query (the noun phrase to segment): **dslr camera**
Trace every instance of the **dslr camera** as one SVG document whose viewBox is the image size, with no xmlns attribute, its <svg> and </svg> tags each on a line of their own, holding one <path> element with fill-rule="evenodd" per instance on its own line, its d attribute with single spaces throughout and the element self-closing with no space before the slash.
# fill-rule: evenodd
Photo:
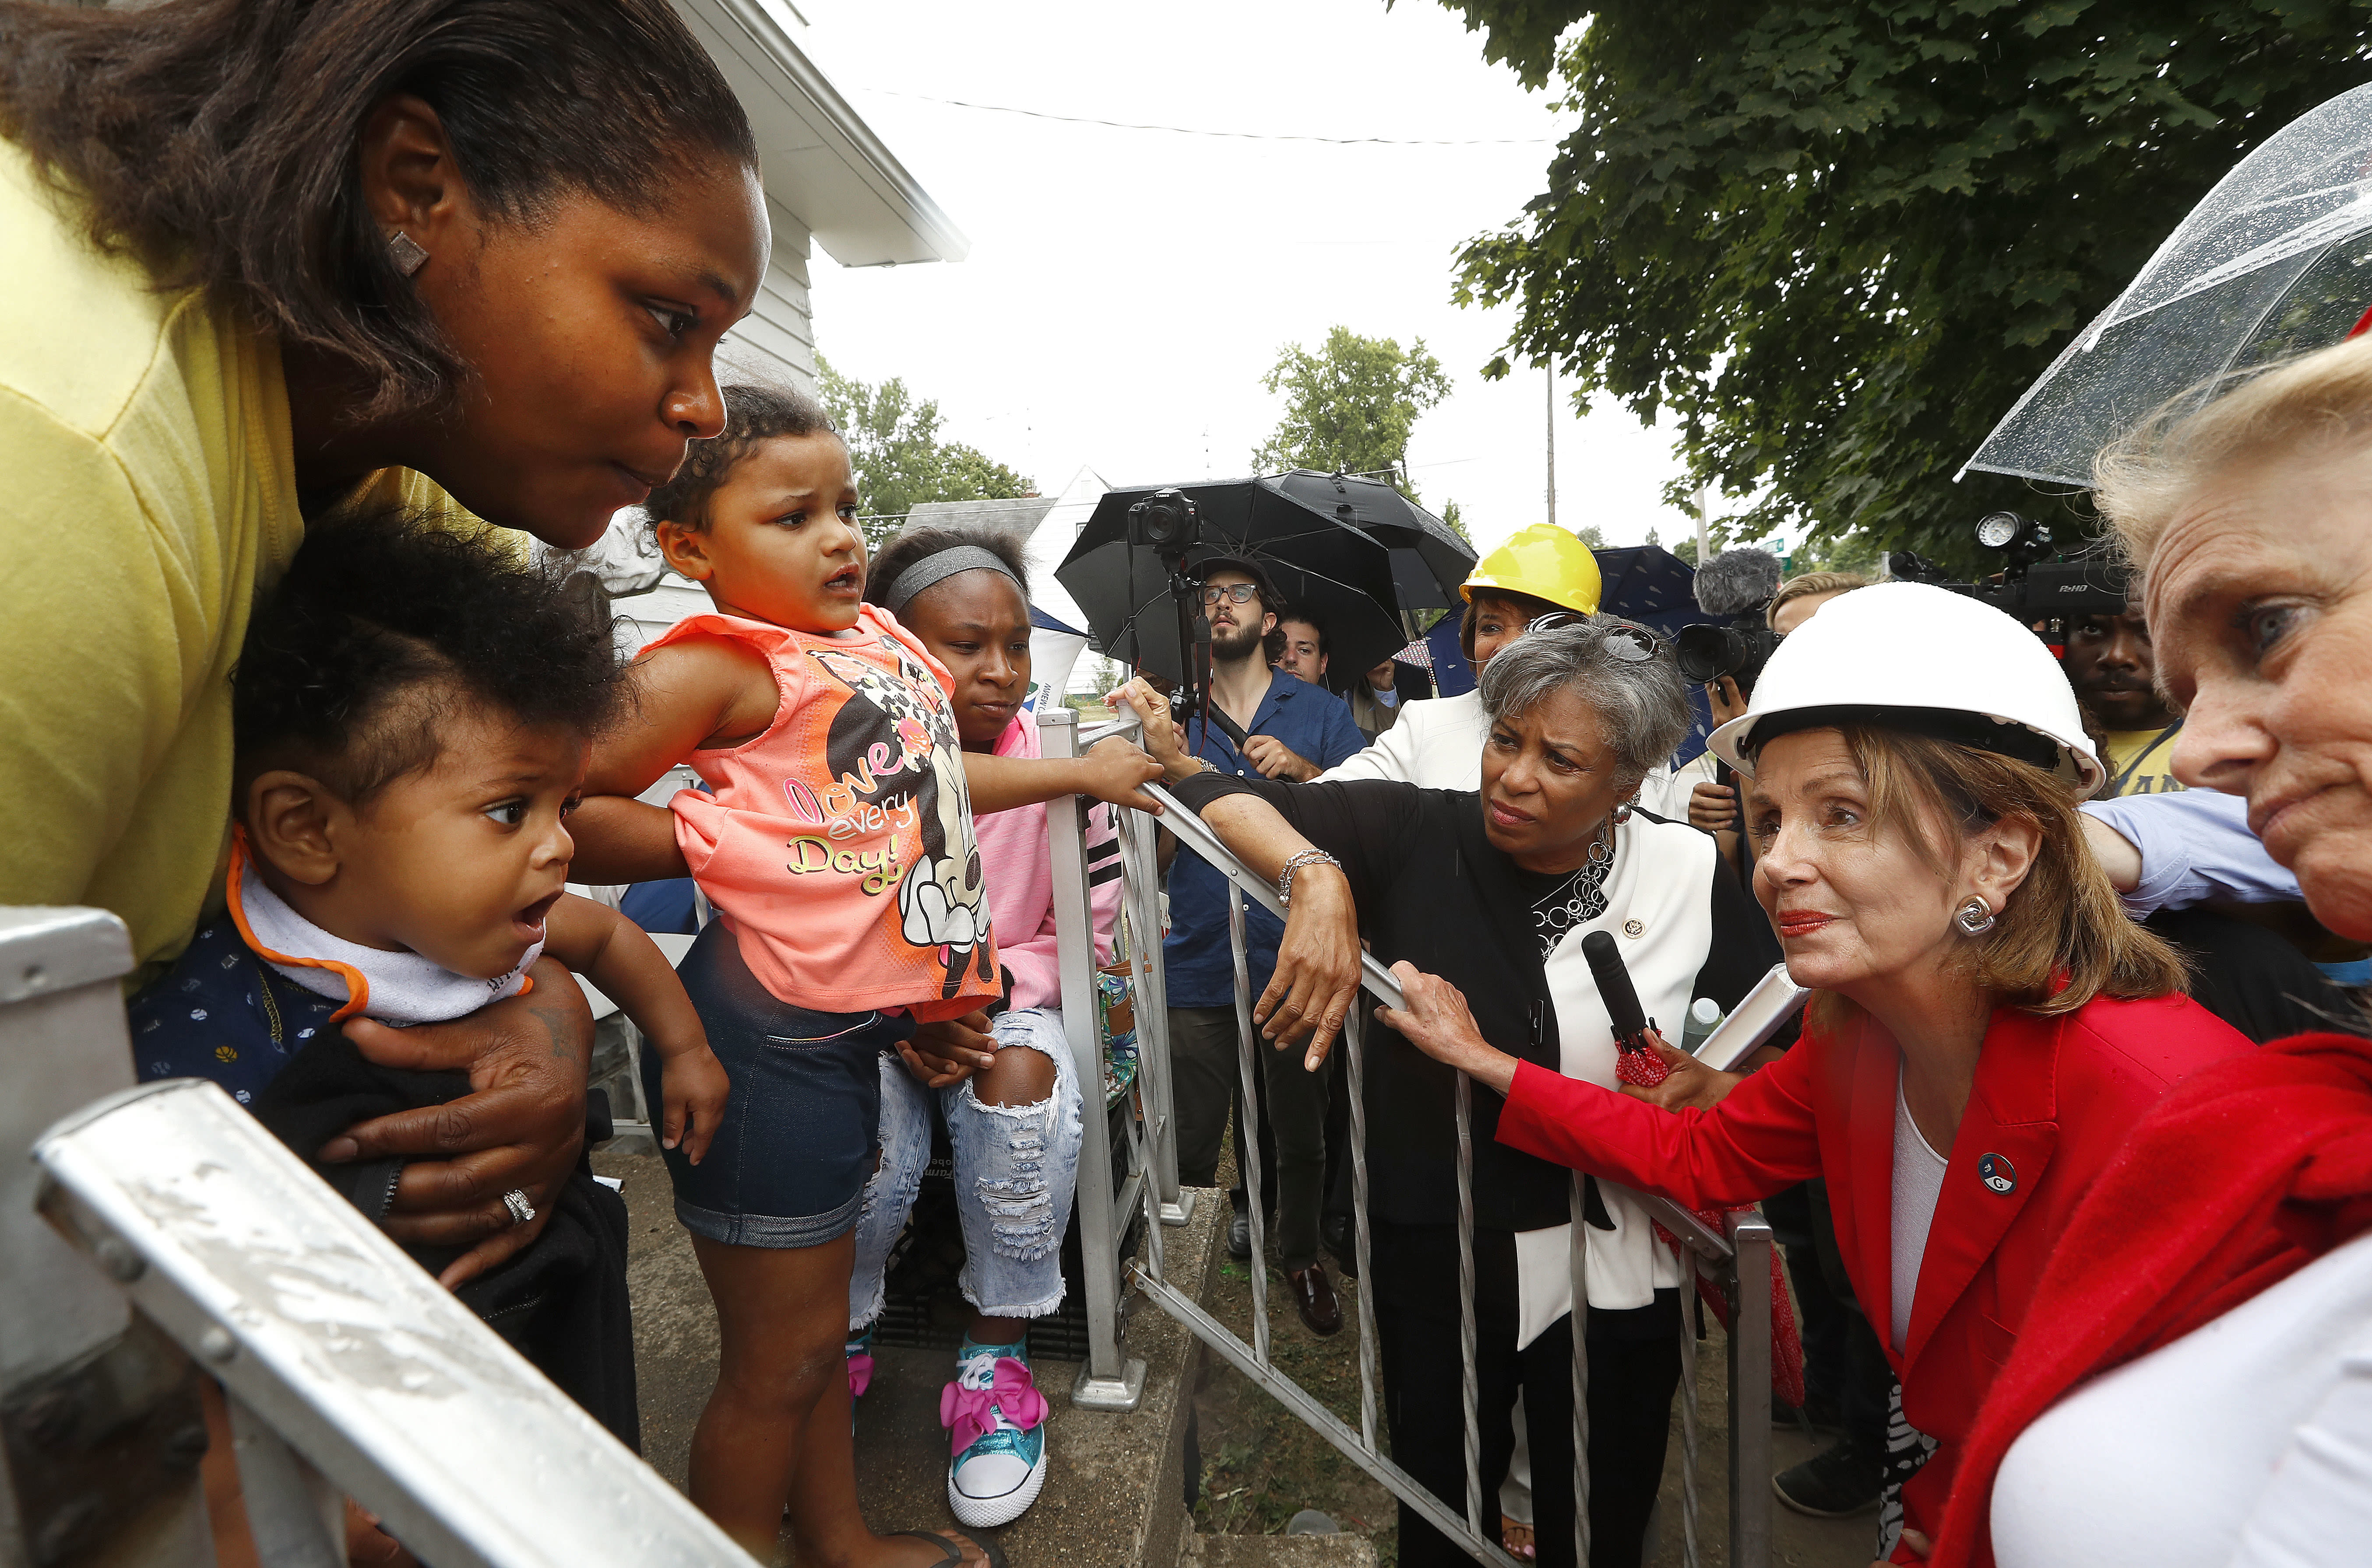
<svg viewBox="0 0 2372 1568">
<path fill-rule="evenodd" d="M 1199 512 L 1194 501 L 1176 488 L 1166 488 L 1130 505 L 1126 515 L 1127 543 L 1132 547 L 1151 549 L 1166 558 L 1181 558 L 1187 550 L 1201 540 Z"/>
<path fill-rule="evenodd" d="M 2037 629 L 2048 641 L 2062 642 L 2064 623 L 2086 616 L 2122 614 L 2128 605 L 2129 574 L 2122 564 L 2103 560 L 2043 559 L 2052 553 L 2052 538 L 2044 525 L 2010 511 L 1985 514 L 1974 526 L 1979 543 L 2002 554 L 2003 566 L 1997 581 L 1975 584 L 1950 581 L 1939 567 L 1911 552 L 1896 552 L 1887 557 L 1889 575 L 1899 579 L 1928 583 L 1973 597 Z"/>
</svg>

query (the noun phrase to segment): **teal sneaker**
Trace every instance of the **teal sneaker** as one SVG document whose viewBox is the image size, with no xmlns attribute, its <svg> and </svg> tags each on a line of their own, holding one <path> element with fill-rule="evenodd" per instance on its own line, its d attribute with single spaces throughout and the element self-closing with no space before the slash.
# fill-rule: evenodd
<svg viewBox="0 0 2372 1568">
<path fill-rule="evenodd" d="M 942 1424 L 949 1429 L 952 1453 L 948 1478 L 948 1504 L 958 1520 L 968 1527 L 999 1527 L 1019 1517 L 1033 1504 L 1042 1486 L 1046 1469 L 1045 1399 L 1035 1388 L 1025 1343 L 984 1347 L 967 1341 L 959 1353 L 957 1376 L 941 1392 Z"/>
</svg>

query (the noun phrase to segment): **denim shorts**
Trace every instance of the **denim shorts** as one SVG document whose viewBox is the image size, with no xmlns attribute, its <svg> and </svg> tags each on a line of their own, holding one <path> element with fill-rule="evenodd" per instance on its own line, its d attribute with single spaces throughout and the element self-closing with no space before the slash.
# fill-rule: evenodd
<svg viewBox="0 0 2372 1568">
<path fill-rule="evenodd" d="M 661 1150 L 673 1185 L 679 1219 L 692 1234 L 723 1243 L 764 1248 L 804 1248 L 831 1242 L 855 1225 L 878 1144 L 880 1056 L 914 1032 L 914 1019 L 904 1014 L 816 1012 L 775 999 L 749 970 L 735 937 L 720 921 L 710 923 L 677 970 L 731 1084 L 725 1117 L 701 1164 L 692 1166 L 680 1150 Z M 663 1119 L 660 1057 L 647 1049 L 640 1060 L 643 1084 L 655 1125 Z"/>
</svg>

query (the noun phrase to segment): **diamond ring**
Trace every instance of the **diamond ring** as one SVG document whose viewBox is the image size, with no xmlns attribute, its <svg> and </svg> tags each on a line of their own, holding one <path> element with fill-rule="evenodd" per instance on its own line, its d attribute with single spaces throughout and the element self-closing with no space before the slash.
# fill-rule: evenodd
<svg viewBox="0 0 2372 1568">
<path fill-rule="evenodd" d="M 532 1221 L 537 1214 L 524 1190 L 515 1189 L 505 1193 L 502 1200 L 512 1218 L 514 1224 L 523 1224 Z"/>
</svg>

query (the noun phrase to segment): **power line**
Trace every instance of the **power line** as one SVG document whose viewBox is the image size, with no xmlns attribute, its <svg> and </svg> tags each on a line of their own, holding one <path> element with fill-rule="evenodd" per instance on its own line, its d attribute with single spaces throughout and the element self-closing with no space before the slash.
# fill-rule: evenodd
<svg viewBox="0 0 2372 1568">
<path fill-rule="evenodd" d="M 1134 131 L 1239 140 L 1313 143 L 1343 145 L 1464 146 L 1489 145 L 1554 145 L 1556 138 L 1500 138 L 1417 139 L 1258 133 L 1115 121 L 1053 113 L 1011 106 L 988 104 L 869 87 L 857 87 L 853 90 L 982 111 L 1007 114 L 1058 122 Z"/>
</svg>

